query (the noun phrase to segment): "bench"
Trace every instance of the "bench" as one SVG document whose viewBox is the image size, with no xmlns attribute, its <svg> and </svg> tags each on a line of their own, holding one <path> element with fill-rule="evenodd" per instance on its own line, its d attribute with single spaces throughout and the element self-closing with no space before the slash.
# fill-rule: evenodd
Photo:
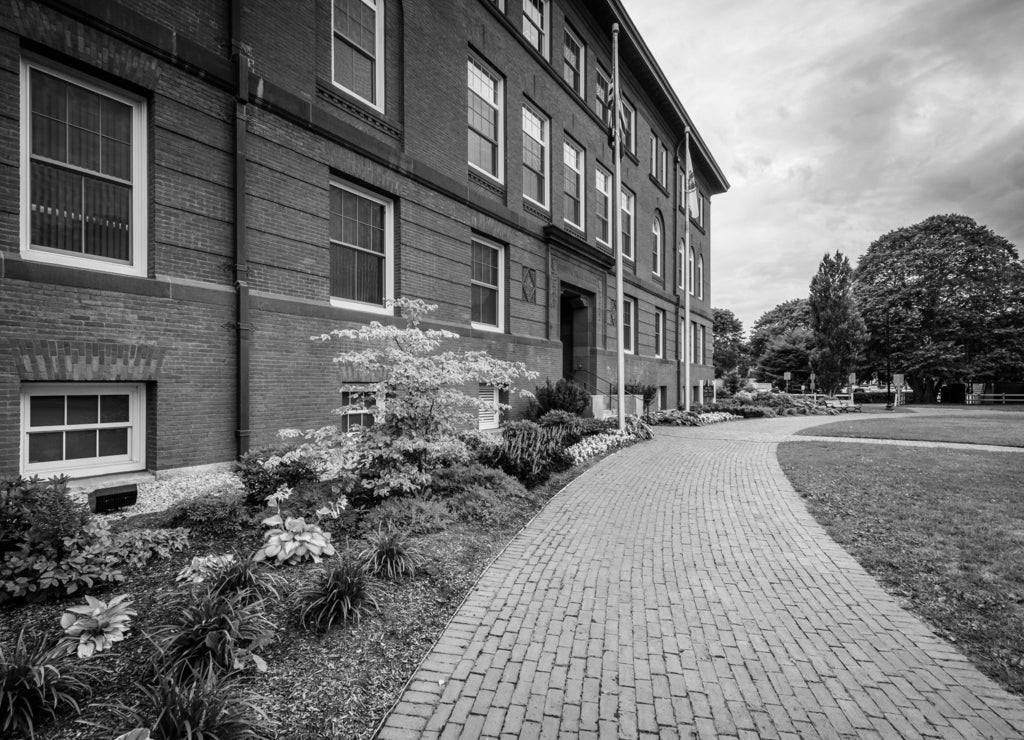
<svg viewBox="0 0 1024 740">
<path fill-rule="evenodd" d="M 822 403 L 825 407 L 837 409 L 842 413 L 851 412 L 861 412 L 863 407 L 859 404 L 856 404 L 851 401 L 844 399 L 823 399 Z"/>
</svg>

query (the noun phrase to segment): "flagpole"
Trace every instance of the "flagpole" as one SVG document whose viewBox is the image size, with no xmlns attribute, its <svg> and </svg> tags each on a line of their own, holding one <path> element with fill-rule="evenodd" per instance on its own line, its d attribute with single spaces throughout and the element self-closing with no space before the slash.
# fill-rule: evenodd
<svg viewBox="0 0 1024 740">
<path fill-rule="evenodd" d="M 683 354 L 684 360 L 684 411 L 691 411 L 691 358 L 694 339 L 692 335 L 693 329 L 690 317 L 690 290 L 691 282 L 694 278 L 689 269 L 691 251 L 690 240 L 690 203 L 691 181 L 693 177 L 690 153 L 690 129 L 688 125 L 685 130 L 685 138 L 684 211 L 684 252 L 683 260 L 684 290 L 684 320 L 686 343 Z"/>
<path fill-rule="evenodd" d="M 623 274 L 621 207 L 621 140 L 622 136 L 621 117 L 621 101 L 618 46 L 619 24 L 613 23 L 612 32 L 614 109 L 612 124 L 614 128 L 613 153 L 614 165 L 613 198 L 613 217 L 612 221 L 615 259 L 616 326 L 617 344 L 617 385 L 618 407 L 617 421 L 619 431 L 625 430 L 625 372 Z M 637 320 L 633 317 L 633 325 Z"/>
</svg>

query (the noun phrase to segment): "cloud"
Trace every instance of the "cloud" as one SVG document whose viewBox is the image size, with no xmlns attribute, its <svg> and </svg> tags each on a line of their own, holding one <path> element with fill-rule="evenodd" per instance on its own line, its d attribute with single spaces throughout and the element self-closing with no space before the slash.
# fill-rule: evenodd
<svg viewBox="0 0 1024 740">
<path fill-rule="evenodd" d="M 975 0 L 969 3 L 936 3 L 929 0 L 862 0 L 858 3 L 742 0 L 625 0 L 629 12 L 733 186 L 712 202 L 713 305 L 731 308 L 748 328 L 763 312 L 784 300 L 805 295 L 822 254 L 840 249 L 854 260 L 880 235 L 938 213 L 963 212 L 1024 248 L 1024 55 L 1018 51 L 1024 32 L 1024 3 L 1017 0 Z"/>
</svg>

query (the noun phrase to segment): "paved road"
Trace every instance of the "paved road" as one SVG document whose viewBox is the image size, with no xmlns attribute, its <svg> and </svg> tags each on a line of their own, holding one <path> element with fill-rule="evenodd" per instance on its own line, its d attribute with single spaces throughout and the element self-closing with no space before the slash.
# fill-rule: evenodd
<svg viewBox="0 0 1024 740">
<path fill-rule="evenodd" d="M 624 450 L 596 465 L 557 495 L 492 564 L 422 665 L 379 733 L 379 738 L 609 738 L 1024 737 L 1024 701 L 1002 690 L 900 606 L 812 519 L 780 470 L 775 453 L 778 441 L 807 426 L 834 421 L 830 416 L 727 423 L 698 429 L 661 427 L 654 441 Z"/>
</svg>

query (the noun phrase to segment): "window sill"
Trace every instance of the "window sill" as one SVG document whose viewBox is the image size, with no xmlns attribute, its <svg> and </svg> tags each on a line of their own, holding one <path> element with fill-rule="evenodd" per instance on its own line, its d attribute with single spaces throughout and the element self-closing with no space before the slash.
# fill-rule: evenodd
<svg viewBox="0 0 1024 740">
<path fill-rule="evenodd" d="M 476 323 L 477 322 L 471 322 L 470 326 L 474 330 L 498 334 L 503 334 L 504 330 L 499 326 Z"/>
<path fill-rule="evenodd" d="M 86 257 L 78 257 L 71 253 L 65 254 L 28 248 L 22 248 L 21 253 L 22 260 L 96 272 L 134 277 L 147 277 L 145 264 L 129 265 L 103 261 Z"/>
<path fill-rule="evenodd" d="M 367 313 L 390 316 L 394 316 L 394 311 L 390 306 L 364 303 L 334 297 L 330 297 L 330 303 L 333 307 L 342 308 Z"/>
<path fill-rule="evenodd" d="M 670 197 L 670 194 L 668 190 L 667 186 L 660 181 L 652 174 L 648 173 L 649 179 L 665 197 Z"/>
</svg>

